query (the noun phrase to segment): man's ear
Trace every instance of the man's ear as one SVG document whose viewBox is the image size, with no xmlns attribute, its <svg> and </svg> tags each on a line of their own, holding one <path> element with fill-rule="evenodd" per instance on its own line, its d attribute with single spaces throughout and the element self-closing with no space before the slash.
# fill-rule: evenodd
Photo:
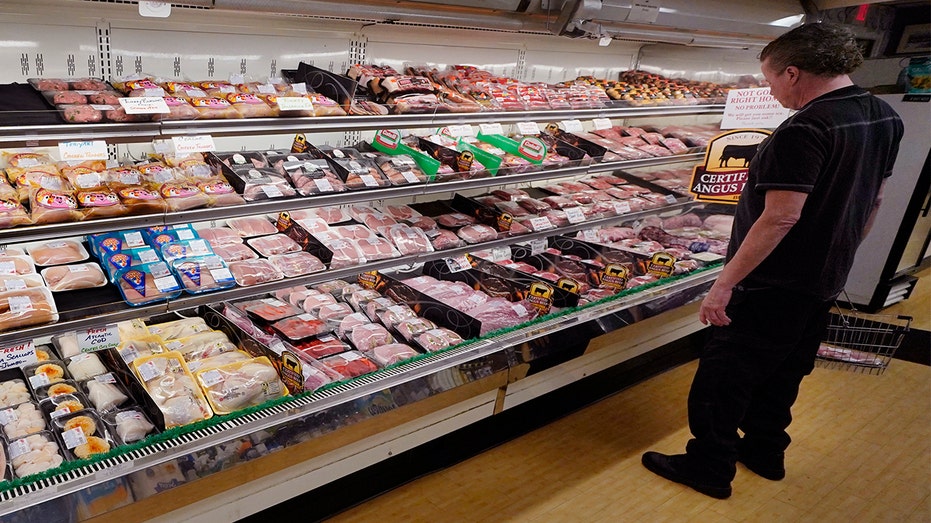
<svg viewBox="0 0 931 523">
<path fill-rule="evenodd" d="M 800 76 L 800 70 L 796 67 L 791 65 L 786 67 L 785 73 L 788 77 L 789 83 L 794 85 L 799 80 Z"/>
</svg>

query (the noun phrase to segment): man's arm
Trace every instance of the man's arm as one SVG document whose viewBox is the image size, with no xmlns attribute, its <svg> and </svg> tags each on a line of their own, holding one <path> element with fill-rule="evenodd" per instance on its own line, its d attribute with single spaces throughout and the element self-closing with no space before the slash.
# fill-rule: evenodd
<svg viewBox="0 0 931 523">
<path fill-rule="evenodd" d="M 720 326 L 729 324 L 730 320 L 725 313 L 725 307 L 729 303 L 733 287 L 741 281 L 772 252 L 798 220 L 808 194 L 794 191 L 770 190 L 765 194 L 765 207 L 763 212 L 747 233 L 746 237 L 732 259 L 726 265 L 701 304 L 699 320 L 704 324 L 711 324 Z"/>
<path fill-rule="evenodd" d="M 865 238 L 873 226 L 874 222 L 883 198 L 884 190 L 888 178 L 885 178 L 880 187 L 875 200 L 870 214 L 863 231 L 863 238 Z"/>
</svg>

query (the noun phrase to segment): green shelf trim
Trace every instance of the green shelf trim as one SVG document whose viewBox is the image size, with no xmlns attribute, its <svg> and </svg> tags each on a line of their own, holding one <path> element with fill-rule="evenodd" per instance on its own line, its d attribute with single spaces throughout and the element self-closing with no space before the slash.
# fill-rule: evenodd
<svg viewBox="0 0 931 523">
<path fill-rule="evenodd" d="M 113 448 L 106 453 L 97 454 L 89 458 L 65 462 L 58 467 L 26 477 L 0 482 L 0 492 L 4 492 L 28 485 L 115 457 L 121 456 L 143 448 L 233 420 L 276 406 L 296 401 L 319 391 L 325 391 L 356 380 L 358 377 L 329 383 L 315 390 L 282 397 L 272 400 L 225 415 L 215 415 L 208 419 L 153 434 L 137 442 Z M 685 274 L 663 278 L 654 282 L 632 288 L 584 305 L 568 308 L 542 316 L 516 326 L 499 329 L 436 352 L 421 354 L 362 376 L 375 376 L 386 371 L 450 351 L 463 348 L 493 338 L 558 318 L 567 316 L 656 287 L 668 284 L 713 269 L 723 263 L 718 262 Z"/>
</svg>

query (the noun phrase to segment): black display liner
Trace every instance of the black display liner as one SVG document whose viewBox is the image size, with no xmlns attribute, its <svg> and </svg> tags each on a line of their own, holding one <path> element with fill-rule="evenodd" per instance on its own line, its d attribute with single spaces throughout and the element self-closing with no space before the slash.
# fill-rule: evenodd
<svg viewBox="0 0 931 523">
<path fill-rule="evenodd" d="M 592 288 L 600 287 L 603 280 L 603 268 L 593 264 L 573 259 L 570 260 L 585 269 L 585 281 L 579 281 L 575 278 L 563 276 L 554 284 L 555 287 L 575 293 L 579 292 L 580 285 L 585 284 Z M 512 246 L 512 256 L 515 261 L 527 263 L 542 271 L 558 273 L 555 269 L 557 263 L 563 259 L 569 259 L 550 253 L 532 254 L 529 248 L 524 245 L 515 250 Z"/>
<path fill-rule="evenodd" d="M 436 159 L 441 163 L 451 168 L 456 172 L 462 174 L 470 174 L 470 179 L 481 178 L 485 178 L 493 176 L 490 171 L 486 168 L 482 170 L 473 172 L 471 168 L 473 157 L 464 155 L 465 151 L 461 151 L 438 144 L 422 137 L 417 137 L 417 141 L 416 145 L 409 145 Z"/>
<path fill-rule="evenodd" d="M 471 216 L 476 219 L 479 224 L 487 225 L 499 232 L 509 232 L 513 218 L 510 214 L 498 210 L 484 205 L 473 199 L 456 193 L 448 205 L 458 212 Z"/>
<path fill-rule="evenodd" d="M 533 136 L 544 142 L 550 150 L 555 149 L 556 153 L 571 160 L 570 165 L 554 165 L 548 166 L 544 165 L 544 169 L 557 169 L 566 167 L 588 165 L 592 163 L 593 159 L 586 151 L 554 136 L 544 133 Z"/>
<path fill-rule="evenodd" d="M 459 281 L 492 297 L 501 297 L 515 303 L 529 297 L 534 290 L 534 301 L 538 300 L 542 307 L 541 314 L 548 314 L 553 304 L 552 296 L 555 291 L 551 284 L 535 281 L 527 282 L 526 280 L 522 282 L 510 279 L 502 275 L 475 269 L 469 269 L 453 272 L 443 259 L 433 260 L 424 264 L 423 274 L 445 281 Z M 569 299 L 562 294 L 563 302 Z"/>
<path fill-rule="evenodd" d="M 586 139 L 560 129 L 554 124 L 547 125 L 545 133 L 553 136 L 557 139 L 582 150 L 591 157 L 594 161 L 601 161 L 608 151 L 606 147 L 592 142 Z"/>
<path fill-rule="evenodd" d="M 594 260 L 605 265 L 622 263 L 629 263 L 624 260 L 629 258 L 634 275 L 644 275 L 649 273 L 650 265 L 653 261 L 654 256 L 624 249 L 611 247 L 566 236 L 555 236 L 548 239 L 550 247 L 558 249 L 563 253 Z M 666 254 L 671 258 L 676 261 L 675 257 Z"/>
<path fill-rule="evenodd" d="M 562 288 L 543 278 L 512 269 L 502 265 L 470 255 L 475 270 L 505 278 L 518 284 L 531 295 L 537 295 L 541 285 L 545 286 L 550 290 L 548 294 L 551 298 L 553 306 L 561 308 L 578 306 L 579 298 L 578 294 Z"/>
<path fill-rule="evenodd" d="M 11 83 L 0 85 L 0 126 L 18 126 L 63 124 L 67 123 L 60 115 L 57 109 L 46 101 L 41 93 L 28 84 Z"/>
</svg>

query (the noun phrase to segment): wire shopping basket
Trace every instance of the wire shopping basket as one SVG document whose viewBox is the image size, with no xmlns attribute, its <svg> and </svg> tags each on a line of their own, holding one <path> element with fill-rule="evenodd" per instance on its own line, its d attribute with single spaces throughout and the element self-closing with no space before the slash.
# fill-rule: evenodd
<svg viewBox="0 0 931 523">
<path fill-rule="evenodd" d="M 913 318 L 908 316 L 864 314 L 855 310 L 845 312 L 838 307 L 836 312 L 832 312 L 829 322 L 827 333 L 818 350 L 816 361 L 818 367 L 838 369 L 878 375 L 884 372 L 908 331 Z"/>
</svg>

